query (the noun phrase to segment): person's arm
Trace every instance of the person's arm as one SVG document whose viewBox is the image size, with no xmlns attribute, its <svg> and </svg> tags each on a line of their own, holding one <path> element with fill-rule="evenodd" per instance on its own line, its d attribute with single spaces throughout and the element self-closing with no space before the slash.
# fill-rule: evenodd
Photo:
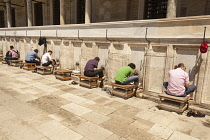
<svg viewBox="0 0 210 140">
<path fill-rule="evenodd" d="M 9 54 L 9 56 L 12 56 L 12 51 L 10 49 Z"/>
<path fill-rule="evenodd" d="M 189 87 L 189 77 L 188 73 L 185 73 L 185 87 Z"/>
<path fill-rule="evenodd" d="M 41 61 L 40 57 L 35 53 L 35 58 L 36 58 L 40 61 Z"/>
<path fill-rule="evenodd" d="M 37 57 L 38 60 L 41 61 L 40 57 Z"/>
<path fill-rule="evenodd" d="M 93 65 L 94 66 L 94 70 L 97 70 L 98 64 L 96 61 Z"/>
</svg>

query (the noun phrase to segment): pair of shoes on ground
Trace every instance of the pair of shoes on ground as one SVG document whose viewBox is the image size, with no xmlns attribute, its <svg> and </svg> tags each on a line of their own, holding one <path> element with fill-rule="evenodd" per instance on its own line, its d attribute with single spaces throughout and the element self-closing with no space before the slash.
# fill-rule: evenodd
<svg viewBox="0 0 210 140">
<path fill-rule="evenodd" d="M 205 114 L 203 114 L 198 111 L 192 112 L 194 111 L 189 111 L 187 114 L 188 117 L 194 116 L 192 117 L 205 117 Z"/>
</svg>

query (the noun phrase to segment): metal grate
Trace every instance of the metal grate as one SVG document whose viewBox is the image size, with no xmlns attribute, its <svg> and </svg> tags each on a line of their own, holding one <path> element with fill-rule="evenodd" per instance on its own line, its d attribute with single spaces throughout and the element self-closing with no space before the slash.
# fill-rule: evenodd
<svg viewBox="0 0 210 140">
<path fill-rule="evenodd" d="M 128 12 L 127 19 L 130 20 L 137 20 L 138 18 L 138 12 L 139 4 L 139 0 L 130 0 L 128 1 L 127 2 L 127 8 Z"/>
<path fill-rule="evenodd" d="M 78 0 L 77 3 L 77 22 L 78 24 L 85 23 L 85 0 Z"/>
<path fill-rule="evenodd" d="M 12 24 L 11 26 L 14 27 L 16 27 L 16 23 L 15 14 L 15 8 L 11 8 L 11 12 Z"/>
<path fill-rule="evenodd" d="M 34 16 L 35 22 L 35 26 L 42 26 L 43 24 L 43 13 L 42 4 L 40 1 L 39 3 L 35 3 L 34 6 L 34 10 L 35 18 Z"/>
<path fill-rule="evenodd" d="M 146 0 L 145 3 L 144 18 L 145 19 L 155 19 L 162 18 L 166 18 L 167 10 L 167 1 L 169 0 Z"/>
<path fill-rule="evenodd" d="M 4 11 L 2 10 L 0 10 L 0 28 L 4 28 L 5 26 L 5 20 L 3 19 L 5 19 L 4 15 Z"/>
<path fill-rule="evenodd" d="M 60 0 L 53 0 L 53 25 L 60 25 Z"/>
</svg>

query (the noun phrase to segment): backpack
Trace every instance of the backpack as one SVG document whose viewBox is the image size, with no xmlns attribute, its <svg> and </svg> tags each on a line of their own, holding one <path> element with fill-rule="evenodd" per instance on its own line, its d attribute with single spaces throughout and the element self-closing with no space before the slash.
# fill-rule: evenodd
<svg viewBox="0 0 210 140">
<path fill-rule="evenodd" d="M 10 52 L 9 50 L 6 54 L 6 57 L 11 57 L 11 55 L 9 55 L 9 51 Z"/>
<path fill-rule="evenodd" d="M 203 41 L 200 46 L 200 52 L 202 53 L 206 53 L 208 50 L 208 44 L 205 40 L 206 26 L 204 29 L 204 34 Z"/>
</svg>

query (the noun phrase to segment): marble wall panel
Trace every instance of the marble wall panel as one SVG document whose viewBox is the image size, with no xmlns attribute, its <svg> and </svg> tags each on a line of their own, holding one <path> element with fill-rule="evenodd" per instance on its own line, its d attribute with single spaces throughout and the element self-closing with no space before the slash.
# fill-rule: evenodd
<svg viewBox="0 0 210 140">
<path fill-rule="evenodd" d="M 74 63 L 73 61 L 74 67 L 74 69 L 79 70 L 81 70 L 81 62 L 80 64 L 81 60 L 81 43 L 77 43 L 75 42 L 71 45 L 73 45 L 74 59 L 73 58 Z M 78 62 L 79 64 L 79 65 L 77 68 L 75 64 Z"/>
<path fill-rule="evenodd" d="M 198 51 L 199 51 L 198 47 L 189 48 L 183 47 L 177 47 L 176 50 L 174 65 L 178 65 L 180 63 L 184 63 L 186 66 L 187 67 L 186 72 L 190 73 L 189 74 L 191 84 L 192 83 L 194 83 L 196 79 L 196 76 L 199 71 L 200 65 L 201 63 L 200 62 L 201 60 L 198 55 Z"/>
<path fill-rule="evenodd" d="M 61 46 L 60 47 L 60 67 L 65 69 L 69 68 L 67 69 L 71 69 L 72 65 L 71 64 L 73 60 L 72 58 L 71 60 L 72 56 L 72 50 L 70 42 L 66 41 L 68 42 L 62 42 Z"/>
</svg>

